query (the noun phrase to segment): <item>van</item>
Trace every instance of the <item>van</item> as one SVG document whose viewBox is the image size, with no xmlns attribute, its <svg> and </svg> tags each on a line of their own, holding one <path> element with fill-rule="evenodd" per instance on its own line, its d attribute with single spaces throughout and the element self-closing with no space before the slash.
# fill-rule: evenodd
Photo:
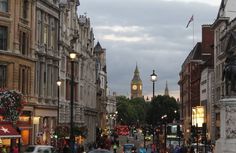
<svg viewBox="0 0 236 153">
<path fill-rule="evenodd" d="M 55 153 L 54 150 L 53 146 L 47 145 L 32 145 L 28 146 L 25 150 L 24 153 Z"/>
</svg>

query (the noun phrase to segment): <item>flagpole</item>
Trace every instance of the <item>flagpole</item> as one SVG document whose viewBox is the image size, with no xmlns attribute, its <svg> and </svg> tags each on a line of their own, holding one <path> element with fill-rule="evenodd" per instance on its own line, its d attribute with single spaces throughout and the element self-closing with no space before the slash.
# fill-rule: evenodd
<svg viewBox="0 0 236 153">
<path fill-rule="evenodd" d="M 194 21 L 195 19 L 193 14 L 193 22 L 192 26 L 193 24 L 192 29 L 193 27 L 192 31 L 193 29 L 193 48 L 194 46 Z"/>
</svg>

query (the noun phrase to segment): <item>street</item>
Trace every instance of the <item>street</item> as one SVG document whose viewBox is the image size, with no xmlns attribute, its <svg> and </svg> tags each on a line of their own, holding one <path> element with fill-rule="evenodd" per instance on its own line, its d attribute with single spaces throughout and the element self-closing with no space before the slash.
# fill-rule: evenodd
<svg viewBox="0 0 236 153">
<path fill-rule="evenodd" d="M 119 136 L 120 147 L 119 145 L 117 152 L 118 153 L 122 153 L 123 145 L 128 143 L 133 144 L 134 144 L 137 149 L 137 153 L 139 149 L 139 148 L 144 146 L 144 138 L 142 134 L 143 133 L 138 133 L 140 132 L 137 133 L 133 136 Z M 152 141 L 146 141 L 146 143 L 147 153 L 151 153 L 151 145 Z M 135 135 L 137 135 L 137 139 L 136 140 Z"/>
</svg>

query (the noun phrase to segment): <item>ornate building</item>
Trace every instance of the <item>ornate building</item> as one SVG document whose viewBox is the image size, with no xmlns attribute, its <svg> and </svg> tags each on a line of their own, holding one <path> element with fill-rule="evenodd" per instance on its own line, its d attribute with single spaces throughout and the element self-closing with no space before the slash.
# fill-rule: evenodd
<svg viewBox="0 0 236 153">
<path fill-rule="evenodd" d="M 59 28 L 59 15 L 60 17 L 59 2 L 55 1 L 37 0 L 36 2 L 35 15 L 35 24 L 36 30 L 34 31 L 36 35 L 31 39 L 35 39 L 35 73 L 35 87 L 34 92 L 37 99 L 34 103 L 34 115 L 39 118 L 39 124 L 35 125 L 35 134 L 34 143 L 47 144 L 51 143 L 51 137 L 53 134 L 56 126 L 57 116 L 57 86 L 56 81 L 58 80 L 60 55 L 58 46 L 59 38 L 58 34 Z"/>
<path fill-rule="evenodd" d="M 227 56 L 227 52 L 231 49 L 234 53 L 234 55 L 236 51 L 230 47 L 234 47 L 235 43 L 235 29 L 236 21 L 235 17 L 236 17 L 235 11 L 236 5 L 236 1 L 234 0 L 222 0 L 221 3 L 218 13 L 217 18 L 213 24 L 212 23 L 212 28 L 214 32 L 215 37 L 214 40 L 214 84 L 213 89 L 214 93 L 213 97 L 214 103 L 215 108 L 214 113 L 215 114 L 214 119 L 212 123 L 213 129 L 214 130 L 212 134 L 213 134 L 213 142 L 219 138 L 220 136 L 220 112 L 219 108 L 216 107 L 220 99 L 226 95 L 226 90 L 225 83 L 222 79 L 222 73 L 224 68 L 226 56 Z"/>
<path fill-rule="evenodd" d="M 15 90 L 19 91 L 24 95 L 26 103 L 23 109 L 23 111 L 16 126 L 21 130 L 22 140 L 22 145 L 27 145 L 32 143 L 33 139 L 31 136 L 33 132 L 31 122 L 34 115 L 33 110 L 33 104 L 36 100 L 35 93 L 35 80 L 34 82 L 35 73 L 35 24 L 34 26 L 35 20 L 35 1 L 15 0 L 2 0 L 0 3 L 0 89 Z M 4 114 L 0 114 L 0 125 L 2 125 L 1 121 L 2 122 Z"/>
<path fill-rule="evenodd" d="M 69 57 L 69 53 L 73 51 L 77 53 L 77 58 L 74 62 L 74 89 L 73 122 L 75 127 L 84 127 L 87 131 L 87 135 L 85 143 L 90 143 L 95 141 L 96 131 L 96 127 L 106 127 L 107 85 L 106 56 L 105 49 L 101 47 L 99 43 L 94 47 L 94 35 L 93 30 L 90 24 L 90 19 L 85 16 L 78 16 L 77 9 L 80 4 L 79 0 L 18 0 L 0 0 L 0 88 L 14 89 L 20 91 L 25 97 L 27 102 L 24 107 L 22 115 L 17 126 L 20 128 L 22 136 L 22 144 L 25 145 L 38 143 L 43 144 L 50 144 L 57 125 L 57 120 L 60 125 L 69 127 L 71 116 L 70 110 L 71 94 L 71 86 L 72 72 L 71 74 L 72 63 Z M 59 78 L 62 82 L 59 88 L 56 83 Z M 0 114 L 0 125 L 3 120 L 4 114 Z"/>
<path fill-rule="evenodd" d="M 78 111 L 78 116 L 76 119 L 76 123 L 80 123 L 77 125 L 86 127 L 88 131 L 88 136 L 87 134 L 86 142 L 87 142 L 91 143 L 95 141 L 96 137 L 96 127 L 98 124 L 98 118 L 97 101 L 96 97 L 97 93 L 96 74 L 96 54 L 94 50 L 94 35 L 92 27 L 91 29 L 90 19 L 83 15 L 82 15 L 78 18 L 79 22 L 79 34 L 80 36 L 79 41 L 79 45 L 82 46 L 78 49 L 81 51 L 81 57 L 79 61 L 79 83 L 78 81 L 79 87 L 79 99 L 77 112 Z"/>
<path fill-rule="evenodd" d="M 106 121 L 107 109 L 106 111 L 107 103 L 107 79 L 106 60 L 106 49 L 101 47 L 100 43 L 98 41 L 94 49 L 94 53 L 96 56 L 96 71 L 97 89 L 97 107 L 99 115 L 98 116 L 98 122 L 99 120 L 98 127 L 104 129 L 106 128 Z"/>
<path fill-rule="evenodd" d="M 142 92 L 142 79 L 141 81 L 138 68 L 137 64 L 135 69 L 133 78 L 131 82 L 131 99 L 134 98 L 143 97 Z"/>
</svg>

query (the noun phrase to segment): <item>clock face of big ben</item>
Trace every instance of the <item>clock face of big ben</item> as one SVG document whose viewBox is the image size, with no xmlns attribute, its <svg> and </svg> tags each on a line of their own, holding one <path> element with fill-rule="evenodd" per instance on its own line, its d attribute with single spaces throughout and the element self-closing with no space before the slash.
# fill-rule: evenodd
<svg viewBox="0 0 236 153">
<path fill-rule="evenodd" d="M 133 90 L 137 90 L 137 85 L 133 85 L 132 88 Z"/>
<path fill-rule="evenodd" d="M 142 85 L 139 86 L 140 90 L 142 90 Z"/>
</svg>

